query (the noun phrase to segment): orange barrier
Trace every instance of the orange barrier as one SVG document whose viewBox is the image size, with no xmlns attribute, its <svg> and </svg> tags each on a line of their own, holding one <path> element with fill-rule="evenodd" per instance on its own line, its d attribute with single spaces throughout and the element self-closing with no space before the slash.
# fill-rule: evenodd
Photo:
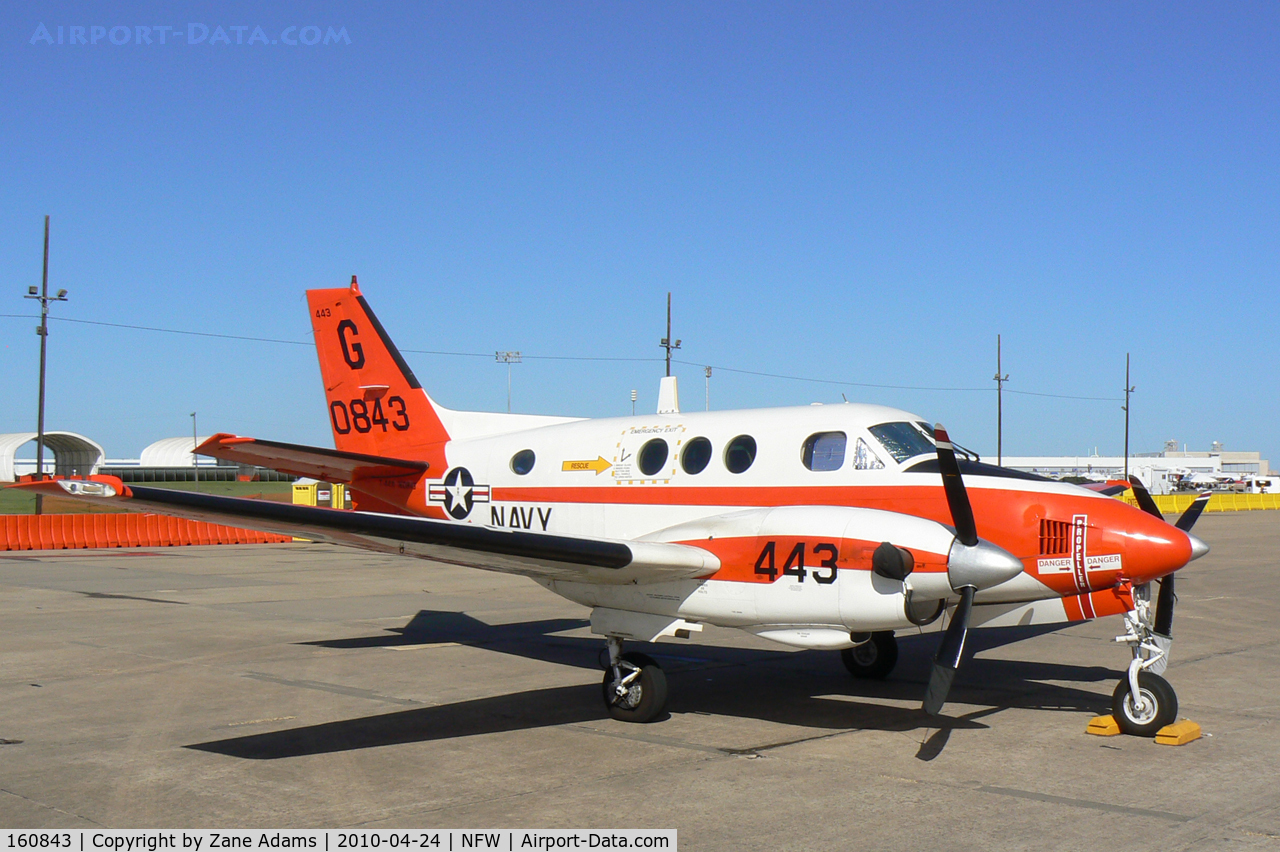
<svg viewBox="0 0 1280 852">
<path fill-rule="evenodd" d="M 290 537 L 160 515 L 126 513 L 122 514 L 72 514 L 0 515 L 0 551 L 138 547 L 157 547 L 191 545 L 279 543 L 291 541 Z"/>
</svg>

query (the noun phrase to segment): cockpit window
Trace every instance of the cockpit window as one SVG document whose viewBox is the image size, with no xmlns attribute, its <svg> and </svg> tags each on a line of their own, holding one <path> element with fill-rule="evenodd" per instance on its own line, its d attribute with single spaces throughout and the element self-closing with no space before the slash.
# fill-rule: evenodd
<svg viewBox="0 0 1280 852">
<path fill-rule="evenodd" d="M 894 422 L 872 426 L 868 430 L 896 461 L 900 463 L 916 456 L 936 453 L 936 449 L 921 429 L 914 424 L 906 422 Z"/>
<path fill-rule="evenodd" d="M 817 433 L 811 436 L 805 441 L 802 451 L 802 460 L 805 467 L 813 471 L 828 471 L 840 469 L 844 462 L 847 440 L 846 433 L 839 431 Z"/>
<path fill-rule="evenodd" d="M 858 438 L 852 467 L 856 470 L 876 470 L 884 468 L 884 464 L 863 438 Z"/>
</svg>

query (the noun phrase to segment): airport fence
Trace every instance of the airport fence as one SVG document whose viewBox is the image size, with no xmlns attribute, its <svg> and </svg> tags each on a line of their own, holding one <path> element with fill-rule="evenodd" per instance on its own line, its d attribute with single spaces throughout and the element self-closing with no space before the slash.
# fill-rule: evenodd
<svg viewBox="0 0 1280 852">
<path fill-rule="evenodd" d="M 1205 508 L 1205 512 L 1222 512 L 1264 510 L 1280 510 L 1280 494 L 1244 494 L 1228 492 L 1214 492 Z M 1164 514 L 1179 514 L 1191 505 L 1199 495 L 1195 493 L 1186 494 L 1152 495 L 1157 507 Z M 1131 491 L 1127 491 L 1119 498 L 1131 505 L 1138 506 Z"/>
</svg>

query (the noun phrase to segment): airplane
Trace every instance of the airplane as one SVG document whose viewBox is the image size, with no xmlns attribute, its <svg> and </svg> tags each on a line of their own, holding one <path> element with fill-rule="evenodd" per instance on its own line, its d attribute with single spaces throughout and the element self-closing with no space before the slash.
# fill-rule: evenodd
<svg viewBox="0 0 1280 852">
<path fill-rule="evenodd" d="M 707 625 L 736 628 L 796 648 L 838 650 L 848 671 L 857 678 L 886 678 L 897 663 L 895 632 L 947 619 L 922 703 L 928 715 L 941 714 L 971 627 L 1055 624 L 1123 614 L 1132 659 L 1111 700 L 1121 730 L 1148 738 L 1177 718 L 1177 695 L 1161 675 L 1170 655 L 1174 573 L 1209 550 L 1190 530 L 1209 497 L 1204 494 L 1174 525 L 1165 522 L 1138 481 L 1133 485 L 1141 510 L 1097 491 L 983 463 L 966 450 L 960 459 L 944 427 L 897 408 L 854 403 L 730 411 L 680 412 L 674 379 L 663 379 L 658 414 L 594 419 L 456 411 L 430 398 L 371 309 L 353 275 L 350 286 L 306 292 L 335 449 L 219 434 L 200 445 L 199 454 L 348 485 L 353 512 L 152 488 L 103 475 L 15 485 L 198 520 L 226 523 L 375 551 L 525 576 L 590 610 L 590 625 L 608 649 L 601 695 L 609 716 L 634 723 L 663 718 L 668 694 L 666 676 L 651 655 L 623 649 L 625 643 L 689 638 Z M 1161 585 L 1153 606 L 1152 581 Z"/>
</svg>

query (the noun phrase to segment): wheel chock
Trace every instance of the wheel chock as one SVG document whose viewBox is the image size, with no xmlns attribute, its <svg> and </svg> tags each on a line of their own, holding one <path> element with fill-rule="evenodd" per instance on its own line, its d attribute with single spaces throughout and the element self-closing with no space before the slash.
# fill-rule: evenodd
<svg viewBox="0 0 1280 852">
<path fill-rule="evenodd" d="M 1116 721 L 1112 715 L 1109 714 L 1093 718 L 1088 724 L 1086 731 L 1087 734 L 1099 736 L 1115 736 L 1122 733 Z"/>
<path fill-rule="evenodd" d="M 1159 744 L 1177 746 L 1183 745 L 1200 738 L 1202 734 L 1200 726 L 1191 720 L 1183 720 L 1174 724 L 1163 727 L 1156 733 L 1155 742 Z"/>
</svg>

